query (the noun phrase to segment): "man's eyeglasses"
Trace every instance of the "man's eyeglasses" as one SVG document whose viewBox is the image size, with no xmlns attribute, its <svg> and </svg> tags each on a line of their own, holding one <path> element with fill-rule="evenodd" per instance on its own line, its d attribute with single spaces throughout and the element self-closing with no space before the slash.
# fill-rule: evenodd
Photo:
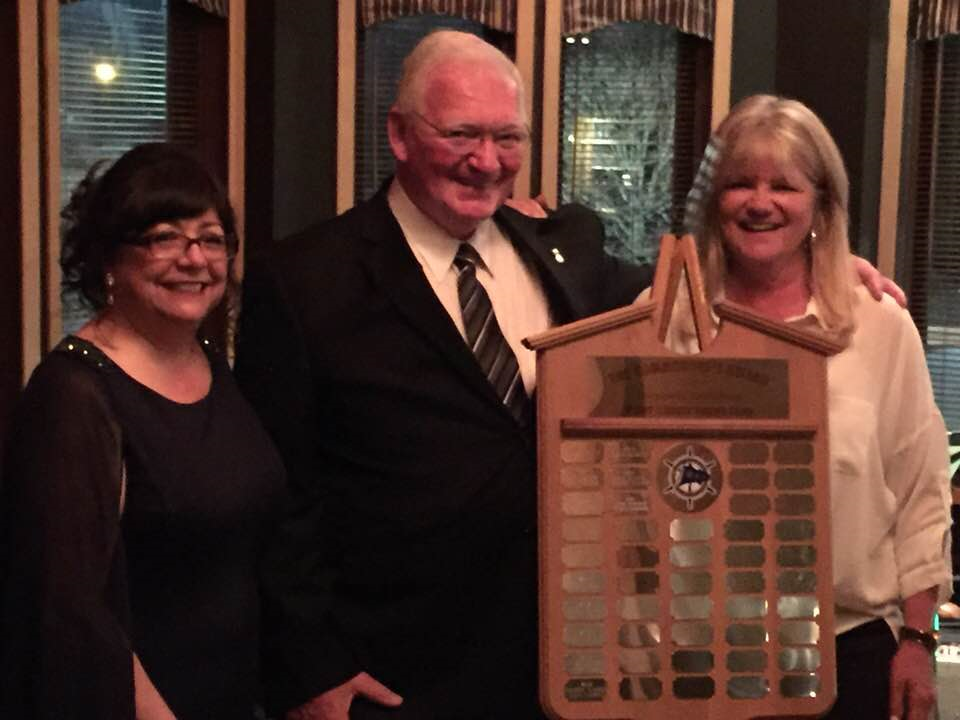
<svg viewBox="0 0 960 720">
<path fill-rule="evenodd" d="M 453 150 L 462 154 L 468 154 L 476 151 L 480 146 L 485 138 L 489 136 L 500 151 L 507 152 L 515 152 L 523 149 L 530 137 L 529 131 L 524 127 L 510 126 L 493 129 L 470 125 L 462 125 L 446 128 L 436 125 L 418 112 L 412 110 L 411 113 L 436 132 L 440 139 Z"/>
<path fill-rule="evenodd" d="M 134 240 L 131 244 L 146 248 L 152 258 L 159 260 L 173 260 L 178 259 L 184 255 L 192 245 L 196 244 L 207 260 L 215 261 L 228 259 L 236 256 L 236 244 L 232 238 L 218 232 L 205 232 L 193 238 L 175 230 L 167 230 L 159 232 L 147 233 Z"/>
</svg>

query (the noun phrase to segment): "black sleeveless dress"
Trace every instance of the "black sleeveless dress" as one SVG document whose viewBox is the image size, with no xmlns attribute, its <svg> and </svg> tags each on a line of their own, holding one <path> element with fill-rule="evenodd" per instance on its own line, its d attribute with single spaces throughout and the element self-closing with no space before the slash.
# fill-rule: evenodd
<svg viewBox="0 0 960 720">
<path fill-rule="evenodd" d="M 174 403 L 131 378 L 90 343 L 72 336 L 64 339 L 33 373 L 5 444 L 0 513 L 0 718 L 91 718 L 117 720 L 134 719 L 131 650 L 136 652 L 154 684 L 179 720 L 249 720 L 259 700 L 257 560 L 279 508 L 283 485 L 282 464 L 266 433 L 237 389 L 225 359 L 204 342 L 214 377 L 208 395 L 197 403 Z M 127 469 L 122 509 L 120 476 L 122 463 Z"/>
</svg>

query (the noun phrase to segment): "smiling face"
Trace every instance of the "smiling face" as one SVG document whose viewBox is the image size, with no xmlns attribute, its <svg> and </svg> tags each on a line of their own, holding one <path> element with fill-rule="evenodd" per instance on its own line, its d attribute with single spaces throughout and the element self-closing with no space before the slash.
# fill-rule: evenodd
<svg viewBox="0 0 960 720">
<path fill-rule="evenodd" d="M 172 259 L 155 259 L 147 246 L 125 244 L 118 247 L 115 258 L 108 268 L 116 281 L 112 289 L 114 300 L 111 310 L 122 314 L 129 320 L 142 326 L 158 322 L 180 324 L 196 329 L 212 308 L 218 304 L 224 295 L 228 270 L 228 259 L 211 260 L 206 257 L 197 243 L 191 243 L 186 250 Z M 195 217 L 154 224 L 144 233 L 144 237 L 175 233 L 191 238 L 196 238 L 213 233 L 223 235 L 224 231 L 217 213 L 211 209 Z"/>
<path fill-rule="evenodd" d="M 817 192 L 815 186 L 797 164 L 788 158 L 779 158 L 775 152 L 753 152 L 732 162 L 721 180 L 721 189 L 718 200 L 719 222 L 725 248 L 732 267 L 748 271 L 780 272 L 784 267 L 806 273 L 807 263 L 805 243 L 812 229 L 817 202 Z"/>
<path fill-rule="evenodd" d="M 388 128 L 392 147 L 397 161 L 397 176 L 403 188 L 417 207 L 454 237 L 463 239 L 469 236 L 484 219 L 491 217 L 512 191 L 514 180 L 521 166 L 526 145 L 524 141 L 512 147 L 504 147 L 494 139 L 505 134 L 526 132 L 517 84 L 493 63 L 448 61 L 430 68 L 417 113 L 391 112 Z M 483 135 L 476 147 L 467 152 L 457 148 L 455 138 L 463 132 Z"/>
</svg>

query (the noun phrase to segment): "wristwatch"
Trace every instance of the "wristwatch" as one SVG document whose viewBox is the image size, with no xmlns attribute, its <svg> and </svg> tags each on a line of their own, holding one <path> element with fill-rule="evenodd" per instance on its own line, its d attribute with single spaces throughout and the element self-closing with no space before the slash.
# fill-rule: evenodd
<svg viewBox="0 0 960 720">
<path fill-rule="evenodd" d="M 932 654 L 936 651 L 938 640 L 936 634 L 931 631 L 924 631 L 908 626 L 901 626 L 899 633 L 899 640 L 902 644 L 905 641 L 912 641 L 921 644 L 926 650 Z"/>
</svg>

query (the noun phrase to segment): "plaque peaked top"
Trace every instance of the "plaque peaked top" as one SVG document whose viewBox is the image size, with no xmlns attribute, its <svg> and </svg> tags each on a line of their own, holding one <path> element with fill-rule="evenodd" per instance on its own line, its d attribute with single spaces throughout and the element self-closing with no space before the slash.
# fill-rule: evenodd
<svg viewBox="0 0 960 720">
<path fill-rule="evenodd" d="M 524 341 L 537 351 L 539 475 L 541 702 L 553 718 L 604 720 L 654 719 L 699 716 L 724 719 L 816 716 L 828 710 L 835 697 L 834 619 L 830 538 L 825 357 L 840 349 L 830 341 L 726 303 L 707 307 L 693 237 L 664 236 L 650 300 L 559 327 Z M 687 289 L 688 308 L 702 352 L 680 356 L 663 345 L 681 286 Z"/>
</svg>

